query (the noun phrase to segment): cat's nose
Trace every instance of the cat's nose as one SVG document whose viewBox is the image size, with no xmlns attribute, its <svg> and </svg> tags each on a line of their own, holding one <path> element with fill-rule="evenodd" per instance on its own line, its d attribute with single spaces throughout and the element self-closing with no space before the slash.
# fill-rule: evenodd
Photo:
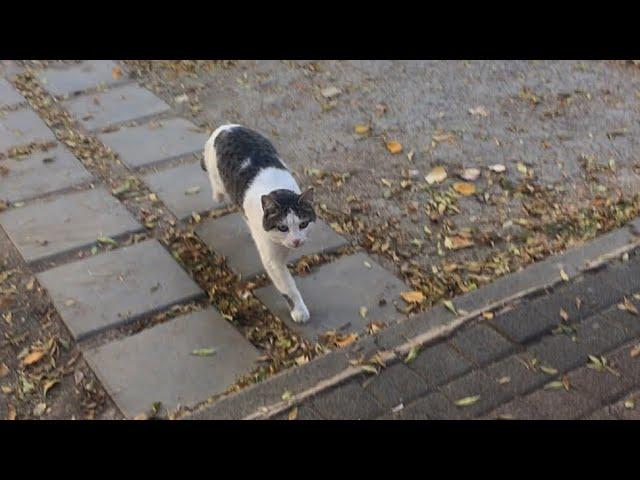
<svg viewBox="0 0 640 480">
<path fill-rule="evenodd" d="M 299 239 L 295 239 L 291 241 L 293 242 L 292 243 L 294 247 L 296 247 L 300 246 L 301 242 L 301 240 Z"/>
</svg>

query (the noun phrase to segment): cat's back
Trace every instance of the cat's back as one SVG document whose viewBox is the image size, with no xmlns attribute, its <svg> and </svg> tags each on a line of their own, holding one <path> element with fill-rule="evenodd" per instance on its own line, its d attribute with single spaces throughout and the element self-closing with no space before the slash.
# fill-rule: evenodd
<svg viewBox="0 0 640 480">
<path fill-rule="evenodd" d="M 240 125 L 227 125 L 219 128 L 215 134 L 213 145 L 215 152 L 218 173 L 224 185 L 226 192 L 237 205 L 242 205 L 245 193 L 256 177 L 266 169 L 275 169 L 287 171 L 286 167 L 280 159 L 274 146 L 266 137 L 255 131 Z"/>
</svg>

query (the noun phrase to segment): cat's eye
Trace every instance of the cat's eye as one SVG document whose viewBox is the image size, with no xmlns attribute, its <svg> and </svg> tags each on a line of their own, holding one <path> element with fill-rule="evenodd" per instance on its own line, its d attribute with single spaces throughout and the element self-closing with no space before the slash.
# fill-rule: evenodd
<svg viewBox="0 0 640 480">
<path fill-rule="evenodd" d="M 306 228 L 307 227 L 309 223 L 308 221 L 304 221 L 299 224 L 299 227 L 301 230 Z"/>
<path fill-rule="evenodd" d="M 280 232 L 287 232 L 289 230 L 288 226 L 284 225 L 278 225 L 277 228 Z"/>
</svg>

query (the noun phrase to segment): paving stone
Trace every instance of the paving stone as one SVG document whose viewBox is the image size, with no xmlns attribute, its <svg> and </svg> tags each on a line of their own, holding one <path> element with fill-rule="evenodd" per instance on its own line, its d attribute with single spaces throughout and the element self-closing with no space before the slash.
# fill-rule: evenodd
<svg viewBox="0 0 640 480">
<path fill-rule="evenodd" d="M 589 398 L 573 389 L 568 390 L 562 389 L 541 389 L 529 395 L 525 398 L 525 403 L 531 408 L 534 419 L 558 420 L 569 420 L 576 419 L 586 414 L 597 407 L 597 400 Z"/>
<path fill-rule="evenodd" d="M 257 249 L 246 224 L 240 212 L 213 219 L 203 220 L 196 228 L 196 233 L 213 251 L 226 257 L 228 266 L 245 278 L 249 278 L 264 272 Z M 345 239 L 336 233 L 322 220 L 318 220 L 310 233 L 308 241 L 301 247 L 292 251 L 288 262 L 293 263 L 304 256 L 326 252 L 338 249 L 348 243 Z"/>
<path fill-rule="evenodd" d="M 436 387 L 446 382 L 455 377 L 462 375 L 471 369 L 471 363 L 460 355 L 448 343 L 439 343 L 424 350 L 407 366 L 419 374 L 428 382 L 431 387 Z"/>
<path fill-rule="evenodd" d="M 147 90 L 136 85 L 124 85 L 104 92 L 76 97 L 63 102 L 62 106 L 68 110 L 85 128 L 92 130 L 107 126 L 161 113 L 171 109 L 166 103 Z"/>
<path fill-rule="evenodd" d="M 249 373 L 259 355 L 257 350 L 212 307 L 202 311 L 178 317 L 129 337 L 84 352 L 84 356 L 118 407 L 130 418 L 149 409 L 154 402 L 162 402 L 162 407 L 170 411 L 180 405 L 188 406 L 206 400 L 209 396 L 222 393 L 233 383 L 238 375 Z M 196 356 L 191 353 L 200 348 L 214 348 L 216 353 L 211 356 Z"/>
<path fill-rule="evenodd" d="M 354 383 L 348 383 L 325 392 L 322 392 L 311 400 L 311 405 L 314 410 L 327 419 L 332 420 L 342 419 L 351 420 L 357 420 L 372 419 L 381 414 L 382 410 L 381 406 L 366 392 L 361 387 Z"/>
<path fill-rule="evenodd" d="M 497 315 L 489 321 L 498 330 L 516 342 L 525 344 L 557 326 L 559 322 L 554 318 L 550 318 L 539 312 L 531 302 L 525 302 L 506 312 Z"/>
<path fill-rule="evenodd" d="M 0 114 L 0 153 L 8 151 L 12 147 L 20 146 L 34 142 L 38 142 L 42 143 L 56 140 L 54 134 L 40 118 L 30 109 L 21 109 Z"/>
<path fill-rule="evenodd" d="M 117 153 L 126 165 L 133 168 L 152 164 L 161 161 L 197 153 L 202 153 L 208 135 L 201 133 L 193 123 L 181 118 L 173 118 L 131 127 L 124 127 L 114 132 L 98 134 L 99 139 Z M 200 175 L 207 178 L 207 174 L 200 168 Z"/>
<path fill-rule="evenodd" d="M 122 70 L 122 77 L 118 78 L 114 78 L 113 73 L 113 69 L 118 65 L 114 62 L 109 60 L 89 60 L 70 67 L 66 66 L 64 68 L 52 67 L 42 70 L 36 74 L 38 80 L 48 92 L 56 96 L 66 95 L 93 88 L 100 86 L 107 86 L 123 82 L 126 79 L 124 70 Z"/>
<path fill-rule="evenodd" d="M 497 389 L 507 392 L 512 396 L 521 395 L 528 393 L 542 386 L 551 381 L 551 377 L 539 371 L 535 371 L 526 367 L 523 362 L 528 355 L 523 354 L 521 355 L 513 355 L 502 360 L 487 367 L 483 370 L 492 385 L 496 385 Z M 500 384 L 500 380 L 508 378 L 508 381 L 504 381 Z"/>
<path fill-rule="evenodd" d="M 491 412 L 485 415 L 482 419 L 491 420 L 504 420 L 508 419 L 519 420 L 533 420 L 537 419 L 538 413 L 529 397 L 517 397 L 511 401 L 500 406 Z"/>
<path fill-rule="evenodd" d="M 624 263 L 610 267 L 612 272 L 612 282 L 627 295 L 640 292 L 640 257 L 636 257 Z"/>
<path fill-rule="evenodd" d="M 616 276 L 616 272 L 610 269 L 604 269 L 603 271 L 586 273 L 583 278 L 579 279 L 567 289 L 567 294 L 575 295 L 582 299 L 585 304 L 584 308 L 590 313 L 600 311 L 614 304 L 618 303 L 623 296 L 624 292 L 617 287 L 613 281 Z"/>
<path fill-rule="evenodd" d="M 600 355 L 622 343 L 625 338 L 624 333 L 618 328 L 610 324 L 602 317 L 594 316 L 577 325 L 576 342 L 567 335 L 553 335 L 545 337 L 537 344 L 533 345 L 529 351 L 533 356 L 543 361 L 548 365 L 564 372 L 585 364 L 588 359 L 588 355 Z"/>
<path fill-rule="evenodd" d="M 70 193 L 50 201 L 41 201 L 0 214 L 0 223 L 26 262 L 31 262 L 43 259 L 78 248 L 85 247 L 95 243 L 97 238 L 103 236 L 115 236 L 136 231 L 143 228 L 125 208 L 102 187 L 92 190 Z"/>
<path fill-rule="evenodd" d="M 407 406 L 397 414 L 396 418 L 403 420 L 454 420 L 467 418 L 467 415 L 452 403 L 440 392 L 433 392 Z"/>
<path fill-rule="evenodd" d="M 194 212 L 198 213 L 207 210 L 221 207 L 224 205 L 213 200 L 211 186 L 207 175 L 202 170 L 199 163 L 195 163 L 148 174 L 142 177 L 149 187 L 170 210 L 179 219 L 187 218 Z M 200 188 L 197 192 L 191 193 L 195 187 Z"/>
<path fill-rule="evenodd" d="M 122 248 L 51 269 L 37 275 L 38 280 L 48 291 L 58 312 L 75 338 L 82 339 L 106 329 L 115 327 L 131 321 L 144 314 L 153 312 L 179 302 L 195 298 L 203 292 L 156 240 L 150 240 Z"/>
<path fill-rule="evenodd" d="M 426 391 L 428 387 L 423 379 L 402 363 L 398 363 L 384 369 L 377 375 L 373 377 L 369 377 L 362 383 L 362 387 L 376 399 L 383 408 L 390 409 L 402 403 L 406 404 Z"/>
<path fill-rule="evenodd" d="M 580 392 L 596 400 L 603 405 L 611 402 L 633 386 L 633 378 L 623 375 L 617 376 L 608 371 L 596 371 L 585 366 L 572 371 L 568 375 L 571 387 L 576 389 Z"/>
<path fill-rule="evenodd" d="M 19 104 L 25 101 L 24 97 L 22 97 L 14 87 L 4 78 L 0 78 L 0 108 L 9 107 Z"/>
<path fill-rule="evenodd" d="M 428 310 L 416 315 L 403 320 L 400 322 L 389 326 L 374 336 L 376 343 L 380 348 L 385 350 L 392 349 L 404 343 L 413 338 L 434 328 L 440 327 L 450 322 L 455 317 L 450 311 L 441 305 L 436 305 Z"/>
<path fill-rule="evenodd" d="M 596 411 L 591 414 L 584 419 L 589 420 L 604 420 L 608 421 L 615 420 L 619 420 L 619 418 L 614 415 L 610 410 L 609 407 L 604 407 Z"/>
<path fill-rule="evenodd" d="M 454 406 L 460 411 L 462 415 L 475 417 L 483 414 L 489 411 L 512 398 L 513 396 L 510 392 L 497 383 L 488 378 L 482 370 L 474 370 L 454 381 L 442 387 L 441 392 L 453 402 L 469 397 L 477 396 L 481 397 L 475 403 L 465 406 Z"/>
<path fill-rule="evenodd" d="M 314 386 L 322 380 L 333 376 L 349 367 L 349 361 L 343 351 L 333 351 L 319 357 L 308 363 L 301 366 L 291 368 L 260 383 L 252 385 L 235 394 L 217 401 L 211 405 L 201 409 L 187 418 L 195 420 L 240 419 L 256 412 L 261 407 L 280 402 L 284 391 L 299 392 Z"/>
<path fill-rule="evenodd" d="M 610 406 L 608 409 L 612 416 L 621 420 L 640 420 L 640 390 L 637 390 L 624 396 L 624 398 L 615 404 Z M 625 402 L 631 398 L 633 401 L 633 407 L 625 406 Z"/>
<path fill-rule="evenodd" d="M 297 416 L 292 420 L 302 420 L 306 421 L 313 420 L 326 420 L 319 413 L 308 404 L 305 403 L 296 407 L 297 409 Z M 290 411 L 287 411 L 272 418 L 272 420 L 289 420 Z"/>
<path fill-rule="evenodd" d="M 616 304 L 601 313 L 609 320 L 620 326 L 626 331 L 629 338 L 632 338 L 636 336 L 640 336 L 640 316 L 632 314 L 626 310 L 620 310 Z M 637 305 L 640 311 L 640 302 L 635 301 L 635 299 L 630 299 L 631 302 Z"/>
<path fill-rule="evenodd" d="M 628 228 L 620 228 L 599 236 L 589 241 L 584 244 L 569 250 L 563 254 L 563 260 L 569 265 L 578 270 L 582 270 L 586 267 L 588 263 L 597 261 L 605 255 L 617 250 L 627 245 L 632 243 L 636 240 Z"/>
<path fill-rule="evenodd" d="M 483 365 L 498 358 L 506 355 L 514 350 L 515 346 L 494 330 L 481 322 L 466 328 L 455 334 L 451 340 L 452 344 L 460 350 L 466 356 L 479 365 Z"/>
<path fill-rule="evenodd" d="M 296 332 L 309 339 L 317 339 L 318 335 L 332 329 L 339 329 L 348 323 L 344 331 L 362 333 L 368 323 L 375 321 L 384 321 L 389 325 L 401 317 L 392 304 L 406 288 L 402 282 L 381 267 L 365 254 L 359 253 L 338 259 L 334 262 L 322 266 L 309 275 L 297 278 L 296 283 L 309 310 L 311 319 L 306 323 L 300 325 L 292 321 L 287 303 L 272 285 L 258 289 L 254 293 L 270 310 Z M 364 319 L 360 314 L 360 306 L 366 307 L 369 311 Z M 387 300 L 383 306 L 379 304 L 381 299 Z M 366 268 L 364 261 L 368 262 L 372 268 Z"/>
<path fill-rule="evenodd" d="M 6 159 L 2 164 L 8 168 L 8 173 L 0 184 L 0 199 L 12 202 L 16 202 L 29 199 L 70 187 L 76 184 L 89 180 L 91 176 L 77 159 L 63 147 L 59 145 L 45 152 L 38 152 L 21 159 Z"/>
</svg>

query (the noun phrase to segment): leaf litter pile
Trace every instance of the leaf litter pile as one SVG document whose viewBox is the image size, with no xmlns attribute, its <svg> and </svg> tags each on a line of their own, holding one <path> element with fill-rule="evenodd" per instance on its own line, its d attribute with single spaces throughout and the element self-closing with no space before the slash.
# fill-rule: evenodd
<svg viewBox="0 0 640 480">
<path fill-rule="evenodd" d="M 319 165 L 305 170 L 306 182 L 317 185 L 319 214 L 338 232 L 366 251 L 393 266 L 409 286 L 396 307 L 404 313 L 418 312 L 440 302 L 456 314 L 449 299 L 482 286 L 492 280 L 620 226 L 637 216 L 640 210 L 640 195 L 626 195 L 616 184 L 616 165 L 610 161 L 603 163 L 587 155 L 580 158 L 581 178 L 587 185 L 579 202 L 567 202 L 567 190 L 561 183 L 547 184 L 538 177 L 539 172 L 522 162 L 507 165 L 489 161 L 467 161 L 459 168 L 436 161 L 424 172 L 416 163 L 425 152 L 415 145 L 403 145 L 401 137 L 378 130 L 373 122 L 353 121 L 350 132 L 365 142 L 378 142 L 379 156 L 398 165 L 396 175 L 378 179 L 379 197 L 400 206 L 400 215 L 377 215 L 372 205 L 374 198 L 349 194 L 349 186 L 358 181 L 357 172 L 324 170 Z M 180 226 L 152 193 L 123 167 L 116 155 L 90 135 L 84 133 L 27 72 L 14 79 L 17 87 L 65 145 L 98 177 L 102 179 L 149 230 L 133 242 L 151 236 L 159 239 L 209 295 L 210 302 L 263 352 L 263 363 L 256 371 L 239 381 L 230 391 L 289 367 L 306 363 L 320 352 L 352 343 L 359 336 L 347 331 L 327 331 L 320 344 L 313 345 L 294 335 L 250 294 L 265 278 L 245 283 L 229 270 L 223 259 L 209 250 L 193 232 L 193 225 L 203 220 L 195 214 L 187 227 Z M 198 95 L 207 85 L 199 79 L 215 74 L 217 68 L 232 69 L 236 62 L 164 61 L 125 61 L 126 68 L 144 85 L 171 98 L 173 105 L 182 105 L 200 127 L 210 130 L 217 126 L 202 120 Z M 474 203 L 481 212 L 490 209 L 499 213 L 493 225 L 457 225 L 457 219 Z M 306 274 L 316 266 L 354 249 L 350 247 L 330 256 L 318 255 L 298 261 L 294 268 L 298 274 Z M 432 155 L 442 145 L 456 145 L 459 133 L 438 128 L 431 136 L 429 150 Z M 323 108 L 323 115 L 333 115 L 345 99 L 345 90 L 324 85 L 321 97 L 330 100 L 331 108 Z M 518 100 L 537 110 L 545 99 L 524 88 Z M 494 115 L 483 105 L 473 105 L 467 114 L 477 122 Z M 176 314 L 203 307 L 195 304 L 157 315 L 152 321 L 164 321 Z M 387 104 L 376 104 L 373 114 L 378 119 L 388 114 Z M 305 76 L 318 73 L 313 62 L 305 67 Z M 367 333 L 374 333 L 385 325 L 372 322 Z M 365 308 L 353 305 L 364 319 L 368 315 Z M 555 113 L 566 106 L 567 100 L 560 98 Z M 116 248 L 108 241 L 100 243 L 100 248 Z M 405 229 L 407 218 L 417 228 Z M 322 200 L 337 196 L 341 203 Z M 211 218 L 225 212 L 209 212 Z"/>
</svg>

